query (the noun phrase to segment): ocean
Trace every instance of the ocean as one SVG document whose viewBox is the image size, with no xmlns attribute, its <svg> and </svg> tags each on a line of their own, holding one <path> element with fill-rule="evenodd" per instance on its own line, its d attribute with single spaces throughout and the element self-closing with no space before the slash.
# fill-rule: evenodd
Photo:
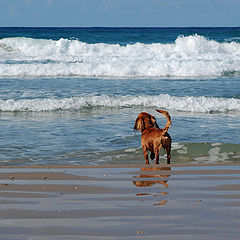
<svg viewBox="0 0 240 240">
<path fill-rule="evenodd" d="M 9 166 L 54 165 L 58 164 L 71 165 L 134 164 L 145 163 L 140 142 L 141 134 L 133 131 L 134 121 L 140 112 L 145 111 L 155 116 L 160 127 L 165 127 L 166 119 L 154 109 L 166 109 L 170 113 L 173 123 L 169 133 L 172 137 L 172 163 L 199 163 L 240 162 L 240 28 L 0 28 L 0 165 Z M 162 149 L 160 163 L 166 163 L 166 155 Z"/>
</svg>

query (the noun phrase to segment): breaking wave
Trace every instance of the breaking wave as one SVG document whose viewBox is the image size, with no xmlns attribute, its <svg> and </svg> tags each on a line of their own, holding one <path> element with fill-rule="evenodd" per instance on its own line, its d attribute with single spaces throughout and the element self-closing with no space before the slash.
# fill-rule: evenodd
<svg viewBox="0 0 240 240">
<path fill-rule="evenodd" d="M 70 110 L 80 110 L 86 108 L 95 108 L 110 107 L 114 108 L 129 107 L 138 107 L 138 106 L 163 108 L 174 111 L 195 112 L 205 113 L 220 112 L 240 112 L 240 99 L 232 98 L 200 97 L 181 97 L 171 96 L 167 94 L 160 94 L 162 95 L 148 96 L 150 95 L 136 96 L 127 95 L 125 96 L 93 95 L 87 95 L 76 97 L 57 99 L 52 98 L 26 99 L 16 100 L 12 99 L 4 100 L 0 100 L 0 111 L 34 111 L 38 112 L 43 111 Z"/>
<path fill-rule="evenodd" d="M 103 43 L 89 44 L 76 40 L 63 39 L 57 40 L 36 39 L 20 37 L 0 39 L 0 77 L 10 77 L 29 76 L 38 77 L 42 76 L 61 77 L 71 76 L 104 77 L 191 77 L 240 75 L 240 43 L 234 42 L 230 42 L 220 43 L 213 40 L 209 40 L 202 36 L 196 35 L 191 36 L 179 36 L 174 43 L 161 44 L 161 43 L 146 44 L 142 43 L 129 44 L 124 46 L 117 44 L 107 44 Z"/>
</svg>

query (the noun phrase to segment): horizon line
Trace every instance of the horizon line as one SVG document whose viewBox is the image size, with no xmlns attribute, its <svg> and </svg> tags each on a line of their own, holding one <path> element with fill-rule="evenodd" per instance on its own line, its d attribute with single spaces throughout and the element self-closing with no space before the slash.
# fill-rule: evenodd
<svg viewBox="0 0 240 240">
<path fill-rule="evenodd" d="M 238 26 L 0 26 L 0 28 L 239 28 L 240 26 L 240 25 Z"/>
</svg>

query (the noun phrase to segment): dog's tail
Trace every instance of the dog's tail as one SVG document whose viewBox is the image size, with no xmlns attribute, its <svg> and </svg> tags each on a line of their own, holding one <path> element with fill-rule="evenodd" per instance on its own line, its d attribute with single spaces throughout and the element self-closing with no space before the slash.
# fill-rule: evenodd
<svg viewBox="0 0 240 240">
<path fill-rule="evenodd" d="M 167 118 L 167 122 L 163 130 L 165 132 L 167 132 L 170 127 L 172 123 L 170 115 L 167 111 L 163 110 L 160 110 L 156 109 L 156 111 L 162 114 Z"/>
</svg>

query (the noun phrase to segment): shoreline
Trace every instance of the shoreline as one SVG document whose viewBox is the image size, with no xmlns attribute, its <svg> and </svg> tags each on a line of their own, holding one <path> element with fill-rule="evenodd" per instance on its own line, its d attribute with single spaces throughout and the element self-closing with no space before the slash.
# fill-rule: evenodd
<svg viewBox="0 0 240 240">
<path fill-rule="evenodd" d="M 53 168 L 57 169 L 70 168 L 68 169 L 77 168 L 84 168 L 82 169 L 91 168 L 148 168 L 152 169 L 161 170 L 162 167 L 190 167 L 219 166 L 240 166 L 240 162 L 232 163 L 234 162 L 225 162 L 205 163 L 196 163 L 190 162 L 192 163 L 183 163 L 163 164 L 158 164 L 160 165 L 152 164 L 148 165 L 144 164 L 111 164 L 91 165 L 64 165 L 60 164 L 52 165 L 34 165 L 16 166 L 10 165 L 0 166 L 0 169 L 10 168 L 13 169 L 17 169 L 21 168 L 26 169 L 37 169 L 41 168 L 46 169 L 53 169 Z"/>
</svg>

